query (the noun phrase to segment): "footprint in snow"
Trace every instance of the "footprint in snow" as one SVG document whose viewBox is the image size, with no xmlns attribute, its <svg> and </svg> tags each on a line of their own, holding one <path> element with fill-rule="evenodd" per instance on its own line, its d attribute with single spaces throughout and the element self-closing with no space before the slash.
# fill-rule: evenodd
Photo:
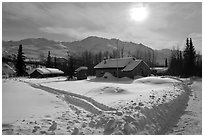
<svg viewBox="0 0 204 137">
<path fill-rule="evenodd" d="M 78 135 L 79 131 L 79 129 L 75 127 L 72 133 L 70 134 L 73 135 Z"/>
<path fill-rule="evenodd" d="M 49 127 L 48 131 L 53 131 L 57 129 L 57 123 L 54 121 L 53 121 L 51 126 Z"/>
</svg>

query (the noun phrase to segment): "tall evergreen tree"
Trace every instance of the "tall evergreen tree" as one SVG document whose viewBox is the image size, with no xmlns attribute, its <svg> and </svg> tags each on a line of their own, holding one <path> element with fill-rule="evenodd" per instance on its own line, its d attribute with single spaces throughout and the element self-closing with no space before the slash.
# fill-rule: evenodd
<svg viewBox="0 0 204 137">
<path fill-rule="evenodd" d="M 54 67 L 57 68 L 57 59 L 55 55 L 54 60 Z"/>
<path fill-rule="evenodd" d="M 180 76 L 184 75 L 183 74 L 183 58 L 182 51 L 179 51 L 178 54 L 179 54 L 178 57 L 178 71 Z"/>
<path fill-rule="evenodd" d="M 25 58 L 22 47 L 21 43 L 19 46 L 17 57 L 16 66 L 15 64 L 17 75 L 17 76 L 21 76 L 25 75 L 26 71 L 26 67 L 25 62 L 24 63 Z"/>
<path fill-rule="evenodd" d="M 186 41 L 186 46 L 184 52 L 184 62 L 183 66 L 184 72 L 184 76 L 188 77 L 193 75 L 194 73 L 195 68 L 195 64 L 196 54 L 195 49 L 193 45 L 193 44 L 191 37 L 189 42 L 188 37 Z"/>
<path fill-rule="evenodd" d="M 46 67 L 48 68 L 51 67 L 51 58 L 50 51 L 48 51 L 48 55 L 46 63 Z"/>
<path fill-rule="evenodd" d="M 68 56 L 68 70 L 67 71 L 69 78 L 74 76 L 75 71 L 74 64 L 74 59 L 72 55 L 71 56 L 69 52 L 67 52 Z"/>
<path fill-rule="evenodd" d="M 173 49 L 171 53 L 171 57 L 168 69 L 169 74 L 171 75 L 175 75 L 177 70 L 176 66 L 177 68 L 176 61 L 177 63 L 176 55 L 174 47 L 173 48 Z"/>
<path fill-rule="evenodd" d="M 202 76 L 202 58 L 199 52 L 196 56 L 195 67 L 195 73 L 193 73 L 197 76 L 203 77 Z"/>
<path fill-rule="evenodd" d="M 165 62 L 165 67 L 169 66 L 168 65 L 168 62 L 166 57 Z"/>
</svg>

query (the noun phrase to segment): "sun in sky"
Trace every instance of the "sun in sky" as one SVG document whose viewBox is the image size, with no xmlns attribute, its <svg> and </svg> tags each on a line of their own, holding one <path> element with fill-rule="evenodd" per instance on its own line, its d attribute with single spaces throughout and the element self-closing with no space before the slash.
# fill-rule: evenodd
<svg viewBox="0 0 204 137">
<path fill-rule="evenodd" d="M 136 21 L 137 22 L 141 22 L 145 20 L 148 16 L 148 11 L 147 7 L 146 7 L 142 5 L 138 5 L 140 6 L 136 6 L 131 8 L 129 13 L 132 20 Z"/>
</svg>

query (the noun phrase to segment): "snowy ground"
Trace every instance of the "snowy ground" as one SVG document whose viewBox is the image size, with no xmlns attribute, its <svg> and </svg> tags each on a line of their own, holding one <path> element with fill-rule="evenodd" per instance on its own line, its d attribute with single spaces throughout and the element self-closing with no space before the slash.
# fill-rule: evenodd
<svg viewBox="0 0 204 137">
<path fill-rule="evenodd" d="M 171 99 L 173 99 L 175 95 L 180 94 L 181 90 L 177 90 L 180 92 L 175 92 L 176 88 L 175 85 L 179 83 L 179 81 L 173 79 L 167 78 L 163 78 L 147 77 L 149 78 L 144 78 L 133 81 L 129 79 L 120 79 L 117 83 L 117 80 L 95 79 L 87 80 L 71 81 L 67 81 L 61 82 L 56 84 L 55 82 L 44 83 L 41 85 L 48 87 L 65 91 L 85 96 L 90 97 L 96 101 L 111 107 L 118 107 L 119 103 L 123 104 L 132 100 L 138 99 L 142 102 L 148 102 L 150 98 L 149 95 L 154 94 L 156 101 L 156 98 L 161 98 L 166 94 L 168 94 L 168 98 L 164 100 Z M 171 92 L 174 92 L 174 95 L 170 96 Z M 160 102 L 159 100 L 158 103 Z"/>
<path fill-rule="evenodd" d="M 29 120 L 30 124 L 34 123 L 43 119 L 46 121 L 46 119 L 51 119 L 55 118 L 58 114 L 64 112 L 62 111 L 66 110 L 67 104 L 60 99 L 58 98 L 54 95 L 43 91 L 38 89 L 33 88 L 27 84 L 18 81 L 10 80 L 3 80 L 2 89 L 2 125 L 3 133 L 8 133 L 8 134 L 13 131 L 11 127 L 12 127 L 14 123 L 16 130 L 17 134 L 19 129 L 20 131 L 21 129 L 22 128 L 18 127 L 22 125 L 22 123 L 27 124 Z M 27 125 L 28 130 L 22 131 L 26 134 L 31 134 L 30 130 Z"/>
<path fill-rule="evenodd" d="M 165 134 L 161 131 L 165 131 L 178 120 L 174 117 L 178 117 L 181 112 L 176 110 L 184 110 L 189 96 L 184 87 L 183 83 L 175 79 L 160 77 L 150 77 L 138 79 L 133 81 L 127 78 L 123 78 L 118 80 L 112 77 L 105 79 L 93 79 L 74 81 L 65 81 L 66 78 L 60 77 L 59 78 L 37 79 L 29 79 L 3 80 L 3 134 Z M 57 125 L 52 132 L 49 128 Z"/>
</svg>

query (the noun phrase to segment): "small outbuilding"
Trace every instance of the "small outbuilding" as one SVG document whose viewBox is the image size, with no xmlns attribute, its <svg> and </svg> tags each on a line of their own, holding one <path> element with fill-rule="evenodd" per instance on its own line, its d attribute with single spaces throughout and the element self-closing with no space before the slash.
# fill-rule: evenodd
<svg viewBox="0 0 204 137">
<path fill-rule="evenodd" d="M 107 72 L 111 73 L 113 76 L 121 78 L 121 77 L 125 77 L 134 78 L 138 76 L 147 76 L 151 74 L 151 72 L 150 68 L 143 60 L 139 60 L 132 57 L 128 57 L 126 58 L 119 58 L 109 59 L 105 59 L 94 67 L 96 73 L 96 77 L 101 77 Z"/>
<path fill-rule="evenodd" d="M 153 74 L 156 75 L 163 76 L 161 75 L 166 75 L 168 71 L 168 68 L 166 67 L 153 67 L 155 68 L 151 68 Z"/>
<path fill-rule="evenodd" d="M 38 68 L 34 69 L 34 70 L 30 72 L 29 76 L 32 78 L 38 78 L 53 77 L 60 76 L 64 74 L 64 72 L 58 69 L 54 68 Z"/>
<path fill-rule="evenodd" d="M 79 67 L 79 68 L 75 70 L 75 75 L 76 73 L 77 80 L 87 79 L 87 73 L 88 67 L 84 66 L 83 66 Z"/>
</svg>

